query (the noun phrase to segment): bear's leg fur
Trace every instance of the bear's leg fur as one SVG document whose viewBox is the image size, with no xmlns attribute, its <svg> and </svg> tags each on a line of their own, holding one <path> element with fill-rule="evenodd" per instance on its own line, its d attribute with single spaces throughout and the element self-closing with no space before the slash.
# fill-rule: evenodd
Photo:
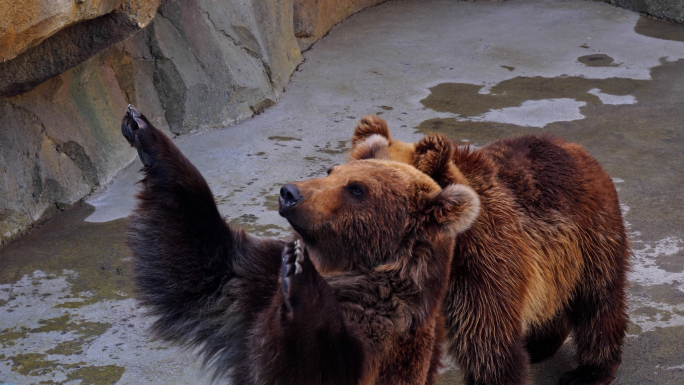
<svg viewBox="0 0 684 385">
<path fill-rule="evenodd" d="M 564 343 L 570 331 L 570 326 L 567 319 L 567 316 L 562 310 L 558 315 L 540 325 L 535 325 L 527 332 L 526 341 L 526 349 L 530 356 L 531 363 L 538 363 L 554 355 Z"/>
<path fill-rule="evenodd" d="M 298 240 L 285 246 L 282 255 L 282 267 L 281 290 L 274 298 L 270 309 L 262 315 L 252 336 L 250 355 L 255 363 L 257 383 L 272 384 L 313 384 L 350 385 L 359 383 L 363 374 L 365 356 L 363 343 L 356 335 L 349 331 L 332 288 L 318 272 Z"/>
<path fill-rule="evenodd" d="M 572 324 L 574 340 L 577 352 L 578 368 L 563 375 L 559 381 L 559 385 L 603 385 L 611 382 L 621 361 L 622 347 L 627 324 L 626 305 L 624 290 L 624 276 L 618 276 L 610 287 L 603 290 L 592 290 L 588 288 L 579 293 L 571 303 L 570 320 Z"/>
<path fill-rule="evenodd" d="M 498 341 L 487 347 L 481 346 L 482 350 L 478 352 L 474 351 L 468 354 L 477 355 L 479 363 L 472 360 L 475 356 L 467 358 L 468 363 L 462 362 L 465 360 L 459 360 L 460 365 L 464 372 L 465 378 L 468 385 L 523 385 L 528 383 L 529 375 L 529 357 L 525 350 L 523 337 L 521 336 L 507 343 L 503 341 Z"/>
<path fill-rule="evenodd" d="M 449 353 L 455 358 L 463 373 L 465 381 L 468 385 L 524 385 L 528 383 L 529 375 L 529 356 L 525 348 L 525 335 L 516 311 L 518 305 L 508 297 L 497 295 L 491 287 L 478 286 L 476 281 L 463 282 L 463 286 L 454 290 L 449 294 L 460 296 L 461 302 L 451 301 L 452 295 L 445 303 L 446 321 Z M 471 275 L 461 275 L 460 278 L 469 278 Z M 463 314 L 463 317 L 454 317 L 455 314 Z"/>
</svg>

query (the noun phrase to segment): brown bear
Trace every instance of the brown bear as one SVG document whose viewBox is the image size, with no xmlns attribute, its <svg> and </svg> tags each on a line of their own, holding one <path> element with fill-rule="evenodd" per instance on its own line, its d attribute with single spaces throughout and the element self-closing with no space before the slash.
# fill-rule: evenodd
<svg viewBox="0 0 684 385">
<path fill-rule="evenodd" d="M 627 324 L 625 296 L 626 272 L 629 266 L 630 244 L 623 221 L 617 194 L 611 179 L 598 163 L 579 145 L 546 135 L 535 135 L 501 140 L 477 149 L 467 146 L 455 147 L 444 135 L 430 134 L 415 144 L 392 140 L 385 120 L 373 115 L 362 119 L 356 128 L 352 141 L 352 159 L 391 159 L 411 164 L 434 179 L 441 186 L 456 184 L 471 186 L 480 198 L 480 214 L 470 228 L 456 236 L 449 283 L 443 306 L 446 325 L 448 351 L 459 365 L 468 384 L 511 385 L 528 383 L 529 364 L 541 361 L 555 353 L 572 330 L 579 366 L 561 377 L 559 384 L 609 384 L 621 360 L 621 348 Z"/>
<path fill-rule="evenodd" d="M 434 384 L 441 357 L 444 334 L 441 306 L 448 279 L 455 234 L 466 230 L 478 215 L 479 201 L 472 188 L 455 184 L 440 188 L 431 178 L 406 164 L 382 160 L 359 160 L 332 168 L 327 177 L 284 185 L 281 189 L 279 211 L 296 230 L 291 241 L 253 237 L 226 224 L 218 210 L 207 182 L 172 142 L 131 105 L 121 124 L 124 137 L 137 149 L 145 168 L 136 210 L 129 219 L 128 242 L 133 255 L 135 278 L 139 298 L 157 318 L 152 330 L 157 337 L 197 348 L 217 378 L 229 378 L 233 384 L 388 384 Z"/>
</svg>

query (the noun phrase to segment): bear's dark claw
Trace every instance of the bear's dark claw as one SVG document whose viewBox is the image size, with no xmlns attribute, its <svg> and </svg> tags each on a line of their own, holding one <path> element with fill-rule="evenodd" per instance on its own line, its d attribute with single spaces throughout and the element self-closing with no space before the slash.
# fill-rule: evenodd
<svg viewBox="0 0 684 385">
<path fill-rule="evenodd" d="M 131 146 L 135 147 L 142 162 L 145 166 L 150 167 L 154 164 L 154 160 L 149 154 L 142 150 L 143 147 L 139 139 L 139 131 L 149 129 L 147 121 L 141 113 L 133 106 L 130 103 L 121 125 L 122 134 Z"/>
</svg>

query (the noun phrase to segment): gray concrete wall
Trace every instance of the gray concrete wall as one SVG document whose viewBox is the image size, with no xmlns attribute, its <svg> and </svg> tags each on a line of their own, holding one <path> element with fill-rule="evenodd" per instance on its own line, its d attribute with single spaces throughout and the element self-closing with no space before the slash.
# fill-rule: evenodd
<svg viewBox="0 0 684 385">
<path fill-rule="evenodd" d="M 652 16 L 681 23 L 684 22 L 684 0 L 602 0 L 613 5 L 631 10 L 636 12 L 645 13 Z"/>
</svg>

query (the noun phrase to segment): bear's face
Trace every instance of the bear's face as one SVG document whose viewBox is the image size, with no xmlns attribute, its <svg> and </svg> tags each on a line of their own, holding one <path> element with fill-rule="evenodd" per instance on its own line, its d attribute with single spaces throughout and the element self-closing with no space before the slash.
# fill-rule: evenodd
<svg viewBox="0 0 684 385">
<path fill-rule="evenodd" d="M 321 271 L 342 271 L 376 267 L 408 253 L 421 242 L 435 242 L 434 238 L 461 232 L 468 228 L 478 214 L 479 201 L 475 193 L 468 187 L 453 185 L 443 190 L 429 177 L 410 166 L 397 162 L 381 160 L 360 160 L 333 167 L 326 177 L 285 185 L 281 191 L 279 213 L 285 217 L 311 250 L 314 260 Z"/>
</svg>

